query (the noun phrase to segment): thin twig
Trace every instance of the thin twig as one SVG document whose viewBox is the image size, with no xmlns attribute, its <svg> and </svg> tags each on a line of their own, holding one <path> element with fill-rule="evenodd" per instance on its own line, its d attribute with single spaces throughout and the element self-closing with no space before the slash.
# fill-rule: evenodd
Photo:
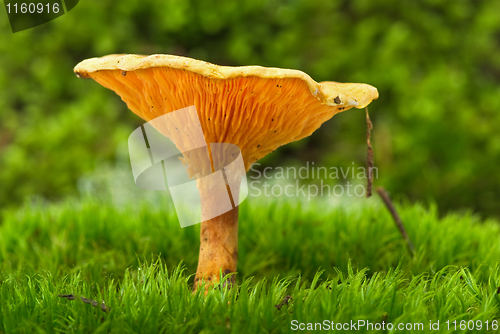
<svg viewBox="0 0 500 334">
<path fill-rule="evenodd" d="M 410 239 L 405 229 L 401 219 L 394 206 L 386 190 L 382 187 L 378 187 L 377 190 L 378 193 L 384 202 L 386 206 L 390 212 L 402 236 L 405 241 L 410 254 L 413 257 L 415 253 L 415 249 L 413 244 Z"/>
<path fill-rule="evenodd" d="M 281 310 L 281 309 L 284 305 L 288 305 L 290 301 L 294 300 L 293 299 L 290 295 L 286 295 L 280 303 L 274 306 L 279 310 Z"/>
<path fill-rule="evenodd" d="M 366 162 L 368 174 L 367 179 L 367 186 L 366 197 L 368 198 L 372 196 L 373 178 L 373 174 L 374 160 L 373 151 L 371 143 L 371 131 L 373 127 L 372 123 L 369 116 L 368 107 L 366 107 L 366 117 L 367 129 L 366 133 L 367 149 L 367 162 Z"/>
<path fill-rule="evenodd" d="M 85 303 L 90 304 L 94 307 L 98 308 L 99 304 L 96 300 L 89 299 L 85 297 L 80 297 L 81 300 Z M 76 296 L 72 294 L 59 294 L 58 297 L 65 298 L 69 300 L 75 300 L 76 298 Z M 109 307 L 105 305 L 104 301 L 100 306 L 100 308 L 102 311 L 107 313 L 109 311 Z"/>
</svg>

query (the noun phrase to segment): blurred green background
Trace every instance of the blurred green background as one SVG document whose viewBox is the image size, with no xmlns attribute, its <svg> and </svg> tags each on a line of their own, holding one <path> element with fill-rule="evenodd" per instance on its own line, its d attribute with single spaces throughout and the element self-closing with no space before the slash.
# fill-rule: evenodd
<svg viewBox="0 0 500 334">
<path fill-rule="evenodd" d="M 257 0 L 217 1 L 213 0 L 109 1 L 83 0 L 69 13 L 44 25 L 12 34 L 5 10 L 0 9 L 0 207 L 17 206 L 28 198 L 39 195 L 51 200 L 77 194 L 78 179 L 101 165 L 114 162 L 118 148 L 143 121 L 129 111 L 119 97 L 90 80 L 77 79 L 72 70 L 80 60 L 115 53 L 151 54 L 162 53 L 188 56 L 223 65 L 258 65 L 299 69 L 311 75 L 316 81 L 363 82 L 378 87 L 380 98 L 369 107 L 374 125 L 373 143 L 379 175 L 376 185 L 382 185 L 394 195 L 412 200 L 437 202 L 441 210 L 471 209 L 485 216 L 500 216 L 500 175 L 497 171 L 500 161 L 500 1 L 444 0 L 401 1 L 397 0 L 295 0 L 267 1 Z M 365 163 L 366 150 L 364 110 L 351 110 L 333 118 L 310 137 L 279 149 L 261 162 L 266 165 L 303 164 L 308 160 L 322 166 L 351 166 L 352 161 L 361 166 Z"/>
</svg>

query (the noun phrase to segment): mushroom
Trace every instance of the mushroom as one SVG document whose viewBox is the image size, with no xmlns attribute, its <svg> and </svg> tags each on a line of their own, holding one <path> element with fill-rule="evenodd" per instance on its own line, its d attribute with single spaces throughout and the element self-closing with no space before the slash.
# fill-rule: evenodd
<svg viewBox="0 0 500 334">
<path fill-rule="evenodd" d="M 326 121 L 336 114 L 354 107 L 361 109 L 379 97 L 376 88 L 366 84 L 327 82 L 316 82 L 303 71 L 255 66 L 234 67 L 222 66 L 184 57 L 169 55 L 110 55 L 105 57 L 88 59 L 79 63 L 74 70 L 78 77 L 92 78 L 103 86 L 116 92 L 133 112 L 148 122 L 158 117 L 186 107 L 195 106 L 205 138 L 207 143 L 228 143 L 236 145 L 241 151 L 246 171 L 258 160 L 283 145 L 309 136 Z M 238 206 L 234 207 L 225 213 L 201 223 L 199 260 L 195 281 L 195 288 L 216 283 L 225 275 L 236 272 L 238 252 Z M 208 210 L 216 204 L 212 184 L 197 182 L 203 210 Z M 234 202 L 238 204 L 237 193 L 233 193 Z"/>
</svg>

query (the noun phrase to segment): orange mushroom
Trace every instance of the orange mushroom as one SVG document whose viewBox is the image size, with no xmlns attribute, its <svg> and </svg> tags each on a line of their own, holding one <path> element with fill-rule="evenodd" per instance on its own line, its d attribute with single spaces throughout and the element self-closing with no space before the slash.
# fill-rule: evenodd
<svg viewBox="0 0 500 334">
<path fill-rule="evenodd" d="M 92 78 L 103 86 L 116 92 L 133 112 L 148 122 L 173 111 L 195 105 L 206 143 L 232 143 L 240 148 L 246 171 L 255 162 L 280 146 L 309 136 L 326 121 L 339 112 L 353 108 L 364 108 L 379 96 L 376 88 L 366 84 L 326 82 L 317 83 L 302 71 L 255 66 L 233 67 L 220 66 L 189 58 L 169 55 L 140 56 L 136 55 L 111 55 L 103 57 L 84 60 L 73 69 L 79 77 Z M 221 275 L 236 272 L 237 254 L 238 206 L 201 224 L 199 261 L 195 281 L 195 287 L 200 286 L 200 279 L 212 283 L 220 281 Z M 209 210 L 217 205 L 213 185 L 199 180 L 198 187 L 202 201 L 202 210 Z M 233 199 L 239 194 L 233 194 Z M 167 136 L 172 134 L 163 132 Z"/>
</svg>

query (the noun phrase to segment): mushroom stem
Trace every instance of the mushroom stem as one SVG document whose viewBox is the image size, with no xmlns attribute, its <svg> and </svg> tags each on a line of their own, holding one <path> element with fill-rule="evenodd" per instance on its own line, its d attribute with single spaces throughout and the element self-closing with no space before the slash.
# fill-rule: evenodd
<svg viewBox="0 0 500 334">
<path fill-rule="evenodd" d="M 231 273 L 236 273 L 238 253 L 238 206 L 234 207 L 230 210 L 213 218 L 202 222 L 200 230 L 200 245 L 199 260 L 194 285 L 194 289 L 200 288 L 203 284 L 207 288 L 212 285 L 219 282 L 221 278 Z M 215 187 L 210 183 L 201 181 L 204 179 L 198 179 L 198 186 L 202 203 L 202 213 L 208 217 L 214 217 L 213 210 L 220 210 L 221 203 L 221 194 L 224 190 L 231 194 L 228 186 L 221 188 Z M 234 277 L 231 277 L 224 283 L 229 284 L 234 284 Z M 233 197 L 234 203 L 238 203 L 238 196 L 236 193 Z"/>
<path fill-rule="evenodd" d="M 231 210 L 217 217 L 201 223 L 200 238 L 200 247 L 198 267 L 195 279 L 195 289 L 201 287 L 204 281 L 207 287 L 215 283 L 219 282 L 221 278 L 230 273 L 236 272 L 238 252 L 238 206 Z M 234 284 L 234 275 L 226 282 L 230 284 Z"/>
</svg>

